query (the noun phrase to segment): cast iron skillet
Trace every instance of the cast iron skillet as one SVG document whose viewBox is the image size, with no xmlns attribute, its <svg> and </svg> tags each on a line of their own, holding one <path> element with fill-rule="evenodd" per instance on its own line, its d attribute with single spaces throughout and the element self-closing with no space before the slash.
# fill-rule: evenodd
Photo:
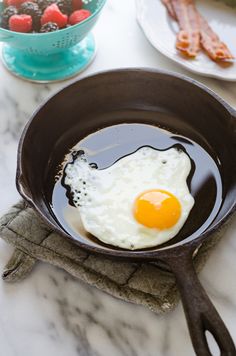
<svg viewBox="0 0 236 356">
<path fill-rule="evenodd" d="M 236 141 L 236 112 L 216 95 L 201 84 L 180 75 L 150 70 L 126 69 L 104 72 L 78 81 L 65 88 L 50 99 L 35 113 L 25 129 L 19 144 L 17 176 L 17 186 L 20 193 L 37 211 L 49 225 L 85 250 L 105 256 L 133 261 L 161 261 L 168 265 L 175 275 L 182 300 L 194 348 L 197 355 L 210 355 L 205 333 L 207 329 L 211 332 L 219 346 L 222 355 L 236 355 L 235 347 L 228 331 L 200 283 L 193 266 L 193 255 L 205 240 L 225 222 L 236 207 L 236 157 L 235 153 Z M 217 158 L 221 173 L 223 192 L 222 204 L 213 222 L 201 234 L 186 236 L 176 243 L 141 251 L 128 251 L 115 248 L 80 236 L 76 238 L 68 234 L 56 220 L 48 205 L 45 189 L 45 177 L 49 164 L 59 164 L 68 150 L 81 139 L 100 128 L 123 122 L 129 123 L 138 122 L 166 127 L 197 142 Z M 203 210 L 207 200 L 206 194 L 198 206 Z"/>
</svg>

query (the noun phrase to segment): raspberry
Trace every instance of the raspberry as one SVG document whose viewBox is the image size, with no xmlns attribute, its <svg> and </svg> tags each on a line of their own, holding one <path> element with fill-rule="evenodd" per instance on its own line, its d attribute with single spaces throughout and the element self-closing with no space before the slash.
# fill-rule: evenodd
<svg viewBox="0 0 236 356">
<path fill-rule="evenodd" d="M 45 24 L 41 27 L 40 32 L 41 33 L 46 33 L 55 31 L 59 30 L 59 28 L 57 24 L 52 22 L 49 22 Z"/>
<path fill-rule="evenodd" d="M 26 15 L 21 14 L 21 15 L 12 15 L 9 21 L 9 27 L 11 31 L 19 32 L 23 32 L 26 33 L 31 31 L 32 29 L 32 18 L 30 15 Z"/>
<path fill-rule="evenodd" d="M 9 20 L 11 16 L 16 15 L 18 11 L 17 11 L 16 7 L 12 6 L 8 6 L 10 7 L 6 7 L 3 12 L 2 15 L 1 23 L 1 27 L 7 29 L 9 28 Z"/>
<path fill-rule="evenodd" d="M 19 11 L 20 14 L 24 14 L 29 15 L 32 17 L 33 23 L 33 30 L 38 31 L 40 30 L 41 24 L 40 19 L 41 21 L 42 12 L 39 8 L 38 4 L 33 2 L 27 1 L 29 2 L 25 2 L 20 6 Z"/>
<path fill-rule="evenodd" d="M 72 0 L 72 11 L 76 11 L 77 10 L 82 9 L 83 4 L 82 0 Z"/>
<path fill-rule="evenodd" d="M 53 22 L 57 24 L 59 28 L 61 28 L 66 27 L 68 20 L 68 16 L 62 13 L 56 4 L 53 4 L 48 7 L 45 10 L 41 19 L 41 24 L 42 26 L 47 23 L 49 22 Z"/>
<path fill-rule="evenodd" d="M 7 5 L 10 6 L 14 6 L 18 8 L 22 5 L 20 4 L 22 4 L 27 0 L 5 0 L 7 1 Z"/>
<path fill-rule="evenodd" d="M 91 12 L 89 10 L 81 9 L 83 10 L 78 10 L 73 12 L 70 16 L 69 19 L 69 23 L 72 25 L 74 25 L 83 21 L 91 15 Z"/>
</svg>

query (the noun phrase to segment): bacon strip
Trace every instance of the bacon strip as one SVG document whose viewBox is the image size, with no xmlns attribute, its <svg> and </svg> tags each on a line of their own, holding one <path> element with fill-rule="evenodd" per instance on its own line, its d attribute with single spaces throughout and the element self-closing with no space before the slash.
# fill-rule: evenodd
<svg viewBox="0 0 236 356">
<path fill-rule="evenodd" d="M 173 0 L 171 1 L 173 9 L 180 27 L 180 31 L 177 36 L 176 48 L 182 53 L 189 57 L 196 57 L 200 49 L 200 26 L 198 14 L 195 6 L 192 0 Z"/>
<path fill-rule="evenodd" d="M 226 44 L 222 42 L 218 36 L 212 29 L 204 18 L 199 14 L 200 30 L 201 40 L 201 44 L 203 48 L 211 59 L 215 61 L 228 61 L 234 59 L 234 58 Z"/>
<path fill-rule="evenodd" d="M 189 20 L 193 19 L 194 23 L 190 25 L 195 25 L 195 30 L 199 29 L 200 35 L 200 42 L 201 46 L 206 52 L 211 59 L 218 62 L 222 62 L 231 61 L 235 58 L 230 51 L 226 44 L 222 42 L 217 34 L 212 29 L 204 18 L 198 11 L 195 6 L 193 0 L 162 0 L 162 2 L 166 7 L 170 16 L 178 22 L 180 26 L 181 30 L 178 35 L 176 47 L 183 53 L 191 57 L 192 57 L 189 53 L 184 51 L 184 46 L 191 46 L 190 41 L 191 37 L 195 37 L 193 32 L 191 36 L 191 28 L 189 36 L 188 29 L 192 26 L 189 26 Z M 191 12 L 190 9 L 186 10 L 186 7 L 191 7 Z M 195 19 L 198 17 L 198 20 Z"/>
<path fill-rule="evenodd" d="M 167 10 L 169 15 L 175 20 L 177 20 L 176 16 L 171 0 L 162 0 L 162 2 L 165 6 Z"/>
</svg>

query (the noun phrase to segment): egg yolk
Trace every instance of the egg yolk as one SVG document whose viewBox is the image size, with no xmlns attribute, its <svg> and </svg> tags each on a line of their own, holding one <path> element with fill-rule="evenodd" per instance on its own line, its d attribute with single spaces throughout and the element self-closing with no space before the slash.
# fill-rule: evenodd
<svg viewBox="0 0 236 356">
<path fill-rule="evenodd" d="M 167 191 L 163 190 L 151 190 L 144 192 L 137 197 L 134 204 L 134 215 L 136 220 L 141 224 L 149 228 L 156 228 L 160 230 L 168 229 L 175 225 L 178 221 L 180 217 L 181 213 L 181 206 L 179 201 L 174 195 Z"/>
</svg>

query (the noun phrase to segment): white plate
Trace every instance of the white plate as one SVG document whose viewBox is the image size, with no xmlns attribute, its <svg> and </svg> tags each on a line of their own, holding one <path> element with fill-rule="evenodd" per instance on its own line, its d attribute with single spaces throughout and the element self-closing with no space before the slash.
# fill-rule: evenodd
<svg viewBox="0 0 236 356">
<path fill-rule="evenodd" d="M 236 62 L 229 67 L 223 68 L 219 65 L 208 58 L 206 54 L 200 52 L 196 59 L 187 59 L 181 56 L 175 48 L 176 34 L 178 31 L 178 24 L 168 16 L 165 6 L 161 2 L 161 0 L 136 0 L 137 19 L 147 38 L 154 47 L 164 55 L 190 71 L 209 77 L 214 77 L 223 80 L 236 81 Z M 223 4 L 214 0 L 196 0 L 197 7 L 213 29 L 228 46 L 235 57 L 236 57 L 236 10 Z"/>
</svg>

